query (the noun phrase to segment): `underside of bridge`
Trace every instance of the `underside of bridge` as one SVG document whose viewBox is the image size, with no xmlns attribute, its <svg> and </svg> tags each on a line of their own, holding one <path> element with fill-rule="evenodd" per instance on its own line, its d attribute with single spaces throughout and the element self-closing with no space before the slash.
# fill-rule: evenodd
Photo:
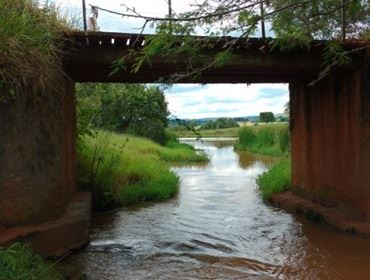
<svg viewBox="0 0 370 280">
<path fill-rule="evenodd" d="M 36 102 L 31 101 L 32 94 L 26 94 L 21 98 L 0 106 L 0 122 L 7 125 L 0 126 L 0 246 L 21 239 L 30 242 L 44 255 L 57 255 L 86 242 L 89 208 L 83 203 L 89 200 L 84 194 L 76 194 L 76 174 L 74 82 L 103 82 L 144 83 L 155 82 L 174 73 L 183 71 L 187 64 L 184 57 L 175 61 L 159 58 L 143 66 L 139 72 L 134 74 L 129 71 L 123 71 L 110 76 L 112 62 L 127 54 L 129 49 L 141 49 L 145 44 L 145 37 L 134 35 L 97 33 L 93 34 L 78 33 L 71 35 L 73 50 L 65 59 L 65 70 L 69 77 L 65 82 L 65 88 L 59 89 L 59 93 L 51 95 Z M 228 83 L 281 82 L 290 83 L 293 189 L 294 197 L 302 197 L 306 200 L 358 217 L 361 222 L 370 221 L 370 111 L 369 58 L 367 53 L 355 54 L 351 66 L 335 69 L 329 76 L 312 86 L 307 86 L 318 74 L 321 68 L 321 53 L 324 43 L 315 41 L 310 49 L 298 49 L 285 52 L 269 49 L 270 43 L 256 39 L 239 42 L 235 52 L 235 59 L 218 68 L 210 68 L 195 79 L 187 79 L 180 82 L 203 83 Z M 204 54 L 210 57 L 224 48 L 228 38 L 215 38 L 212 49 L 205 49 Z M 60 239 L 66 241 L 61 245 L 53 245 Z M 355 46 L 353 42 L 344 47 L 349 48 Z M 286 198 L 281 198 L 278 203 L 286 202 Z M 366 234 L 370 235 L 370 226 Z"/>
</svg>

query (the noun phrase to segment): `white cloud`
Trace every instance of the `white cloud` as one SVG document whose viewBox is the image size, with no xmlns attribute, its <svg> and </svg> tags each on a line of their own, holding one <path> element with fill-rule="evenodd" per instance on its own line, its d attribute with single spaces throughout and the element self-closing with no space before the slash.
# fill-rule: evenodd
<svg viewBox="0 0 370 280">
<path fill-rule="evenodd" d="M 226 117 L 233 117 L 253 115 L 257 115 L 261 112 L 266 111 L 271 111 L 275 113 L 280 113 L 284 111 L 284 106 L 289 99 L 288 88 L 288 84 L 254 84 L 250 85 L 240 84 L 211 84 L 198 88 L 193 85 L 184 85 L 189 88 L 194 88 L 194 90 L 186 91 L 182 92 L 181 88 L 183 85 L 177 85 L 175 90 L 171 89 L 166 93 L 166 97 L 171 113 L 176 116 L 182 118 Z M 280 94 L 272 95 L 268 97 L 262 92 L 265 90 L 276 90 Z"/>
</svg>

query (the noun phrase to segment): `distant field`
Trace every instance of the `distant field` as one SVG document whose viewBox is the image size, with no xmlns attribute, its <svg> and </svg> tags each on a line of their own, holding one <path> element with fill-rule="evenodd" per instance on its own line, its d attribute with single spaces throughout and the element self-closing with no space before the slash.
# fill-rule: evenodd
<svg viewBox="0 0 370 280">
<path fill-rule="evenodd" d="M 200 133 L 202 137 L 238 137 L 238 134 L 241 128 L 242 127 L 237 127 L 235 128 L 218 129 L 210 130 L 199 130 L 199 134 Z M 179 137 L 196 137 L 196 135 L 191 131 L 186 130 L 182 130 L 178 131 L 179 130 L 174 130 L 168 129 L 173 132 Z"/>
<path fill-rule="evenodd" d="M 277 123 L 272 123 L 268 124 L 264 123 L 260 123 L 256 126 L 250 125 L 250 123 L 242 125 L 244 126 L 242 127 L 238 127 L 221 129 L 203 130 L 199 130 L 200 135 L 205 138 L 210 137 L 238 137 L 239 135 L 240 130 L 244 127 L 252 127 L 258 129 L 259 127 L 270 126 L 278 126 L 285 125 L 288 123 L 279 122 L 275 122 Z M 196 136 L 192 131 L 186 130 L 178 130 L 170 128 L 168 130 L 174 133 L 179 137 L 196 137 Z"/>
</svg>

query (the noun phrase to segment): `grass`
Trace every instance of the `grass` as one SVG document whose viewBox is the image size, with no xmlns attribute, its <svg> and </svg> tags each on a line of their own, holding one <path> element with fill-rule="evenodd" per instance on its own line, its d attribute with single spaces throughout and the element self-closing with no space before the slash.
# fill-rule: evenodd
<svg viewBox="0 0 370 280">
<path fill-rule="evenodd" d="M 99 131 L 95 137 L 85 136 L 82 148 L 79 149 L 79 180 L 81 187 L 92 191 L 93 197 L 93 206 L 95 210 L 105 210 L 121 206 L 133 204 L 144 201 L 161 201 L 169 198 L 175 195 L 178 191 L 179 179 L 169 168 L 168 162 L 173 161 L 182 161 L 189 162 L 206 161 L 209 159 L 203 154 L 199 154 L 189 146 L 172 142 L 168 147 L 163 147 L 147 139 L 138 137 L 113 133 L 109 132 Z"/>
<path fill-rule="evenodd" d="M 63 33 L 68 32 L 72 25 L 60 16 L 58 9 L 52 6 L 41 9 L 37 0 L 0 0 L 0 73 L 0 82 L 5 83 L 13 87 L 18 88 L 47 89 L 58 89 L 59 81 L 64 80 L 62 61 Z"/>
<path fill-rule="evenodd" d="M 264 200 L 269 200 L 274 194 L 278 193 L 283 192 L 289 189 L 291 185 L 291 163 L 290 159 L 282 159 L 282 160 L 273 165 L 269 170 L 258 176 L 257 181 L 258 186 L 262 196 Z"/>
<path fill-rule="evenodd" d="M 30 248 L 20 243 L 15 243 L 7 248 L 0 248 L 0 279 L 7 279 L 26 280 L 30 279 L 37 280 L 52 280 L 63 279 L 62 275 L 57 272 L 53 267 L 53 266 L 45 262 L 40 256 L 33 254 Z"/>
<path fill-rule="evenodd" d="M 273 124 L 261 126 L 245 127 L 242 128 L 239 133 L 239 142 L 234 146 L 238 150 L 247 150 L 254 153 L 264 154 L 269 155 L 276 156 L 280 156 L 287 155 L 289 151 L 290 143 L 290 136 L 288 124 L 284 123 L 285 124 Z"/>
<path fill-rule="evenodd" d="M 166 146 L 162 147 L 160 147 L 159 153 L 160 159 L 169 162 L 180 162 L 184 163 L 195 162 L 204 162 L 208 161 L 208 158 L 206 154 L 202 152 L 197 152 L 193 147 L 193 146 L 186 144 L 174 142 L 169 142 Z"/>
</svg>

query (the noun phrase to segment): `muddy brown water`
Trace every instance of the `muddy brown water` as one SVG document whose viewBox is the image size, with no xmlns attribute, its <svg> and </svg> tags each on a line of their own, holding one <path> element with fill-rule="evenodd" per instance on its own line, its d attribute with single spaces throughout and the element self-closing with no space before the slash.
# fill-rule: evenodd
<svg viewBox="0 0 370 280">
<path fill-rule="evenodd" d="M 370 279 L 370 240 L 336 232 L 263 203 L 257 190 L 255 178 L 276 160 L 274 158 L 246 153 L 234 153 L 232 146 L 233 140 L 229 139 L 208 140 L 203 143 L 188 139 L 183 140 L 207 152 L 211 158 L 210 163 L 206 164 L 172 167 L 181 179 L 181 187 L 177 197 L 163 203 L 142 205 L 134 208 L 124 208 L 108 213 L 96 214 L 93 218 L 93 225 L 90 245 L 69 259 L 90 279 L 280 279 Z"/>
</svg>

